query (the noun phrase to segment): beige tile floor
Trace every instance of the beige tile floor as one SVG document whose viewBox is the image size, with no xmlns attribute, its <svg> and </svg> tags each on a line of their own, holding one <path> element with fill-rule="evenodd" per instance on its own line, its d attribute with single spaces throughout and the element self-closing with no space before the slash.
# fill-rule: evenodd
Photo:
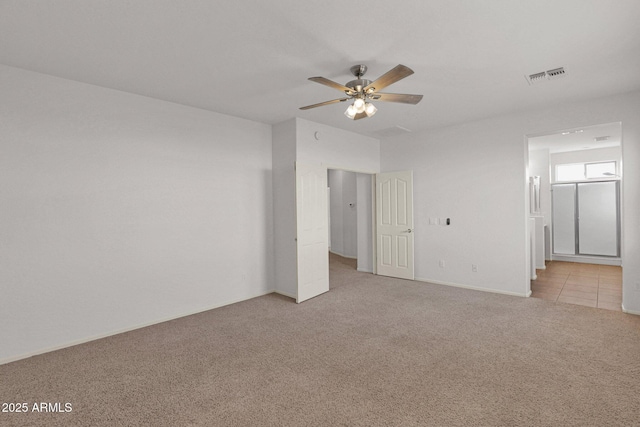
<svg viewBox="0 0 640 427">
<path fill-rule="evenodd" d="M 622 267 L 612 266 L 554 261 L 548 261 L 545 270 L 537 270 L 537 280 L 531 282 L 532 297 L 565 303 L 575 304 L 612 310 L 621 311 L 622 293 Z"/>
</svg>

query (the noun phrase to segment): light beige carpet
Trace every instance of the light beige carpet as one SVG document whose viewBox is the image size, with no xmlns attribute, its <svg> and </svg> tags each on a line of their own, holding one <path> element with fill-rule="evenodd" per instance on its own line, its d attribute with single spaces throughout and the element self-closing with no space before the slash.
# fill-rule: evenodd
<svg viewBox="0 0 640 427">
<path fill-rule="evenodd" d="M 331 292 L 301 304 L 274 294 L 120 335 L 0 366 L 0 402 L 67 402 L 73 404 L 71 413 L 0 414 L 0 425 L 5 426 L 417 426 L 640 426 L 640 317 L 617 312 L 380 277 L 357 272 L 349 264 L 331 262 Z"/>
</svg>

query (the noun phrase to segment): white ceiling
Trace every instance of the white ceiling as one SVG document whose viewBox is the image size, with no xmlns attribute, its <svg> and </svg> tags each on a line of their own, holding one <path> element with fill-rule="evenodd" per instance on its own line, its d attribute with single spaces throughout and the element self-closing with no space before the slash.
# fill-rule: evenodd
<svg viewBox="0 0 640 427">
<path fill-rule="evenodd" d="M 621 145 L 621 137 L 622 131 L 620 122 L 596 125 L 573 129 L 569 129 L 547 135 L 532 137 L 528 138 L 529 150 L 548 149 L 550 153 L 555 153 L 614 147 Z M 606 140 L 598 141 L 595 138 L 608 137 Z"/>
<path fill-rule="evenodd" d="M 0 5 L 0 63 L 8 65 L 268 123 L 276 123 L 295 116 L 372 136 L 397 125 L 415 131 L 502 114 L 640 89 L 640 0 L 540 0 L 536 1 L 486 0 L 323 1 L 277 0 L 200 1 L 192 0 L 58 0 L 1 0 Z M 377 102 L 377 116 L 353 122 L 344 117 L 345 103 L 301 111 L 298 107 L 340 97 L 343 93 L 307 80 L 310 76 L 323 76 L 343 84 L 352 79 L 348 69 L 359 62 L 369 66 L 368 78 L 373 80 L 399 63 L 412 67 L 415 74 L 385 89 L 389 92 L 424 94 L 424 98 L 418 106 Z M 564 66 L 568 74 L 560 79 L 529 86 L 524 75 Z"/>
</svg>

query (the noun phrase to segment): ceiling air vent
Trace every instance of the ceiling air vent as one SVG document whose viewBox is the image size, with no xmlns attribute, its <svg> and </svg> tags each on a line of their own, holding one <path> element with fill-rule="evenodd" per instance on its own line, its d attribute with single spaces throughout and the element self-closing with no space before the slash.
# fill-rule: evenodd
<svg viewBox="0 0 640 427">
<path fill-rule="evenodd" d="M 563 67 L 562 67 L 554 69 L 550 70 L 549 70 L 545 73 L 547 74 L 549 79 L 554 79 L 565 76 L 565 71 Z"/>
<path fill-rule="evenodd" d="M 598 136 L 600 137 L 595 137 L 594 140 L 596 142 L 601 142 L 609 140 L 610 136 Z"/>
<path fill-rule="evenodd" d="M 533 74 L 526 76 L 525 77 L 528 83 L 531 85 L 549 80 L 553 80 L 564 76 L 567 73 L 563 67 L 558 68 Z"/>
<path fill-rule="evenodd" d="M 546 72 L 542 72 L 538 73 L 532 74 L 526 77 L 530 85 L 533 84 L 546 80 L 547 76 L 546 77 Z"/>
</svg>

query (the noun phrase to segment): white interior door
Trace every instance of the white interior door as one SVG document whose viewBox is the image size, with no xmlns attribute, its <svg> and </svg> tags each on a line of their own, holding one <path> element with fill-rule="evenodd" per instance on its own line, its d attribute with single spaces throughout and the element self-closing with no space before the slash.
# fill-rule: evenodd
<svg viewBox="0 0 640 427">
<path fill-rule="evenodd" d="M 412 171 L 403 171 L 401 172 L 382 173 L 376 175 L 376 260 L 377 274 L 387 276 L 414 280 L 414 255 L 413 184 Z"/>
<path fill-rule="evenodd" d="M 329 287 L 328 240 L 327 195 L 327 167 L 296 163 L 296 198 L 297 220 L 297 276 L 298 284 L 296 301 L 299 303 L 328 291 Z"/>
</svg>

